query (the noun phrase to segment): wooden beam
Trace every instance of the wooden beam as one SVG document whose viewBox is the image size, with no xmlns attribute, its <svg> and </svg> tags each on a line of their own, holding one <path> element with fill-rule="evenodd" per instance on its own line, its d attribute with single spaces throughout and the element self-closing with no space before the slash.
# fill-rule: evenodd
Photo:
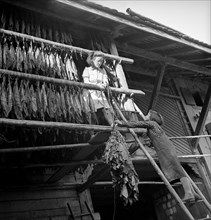
<svg viewBox="0 0 211 220">
<path fill-rule="evenodd" d="M 117 46 L 118 50 L 128 54 L 134 55 L 139 57 L 143 57 L 147 59 L 156 61 L 163 62 L 169 65 L 177 67 L 183 69 L 189 70 L 194 72 L 201 73 L 206 75 L 211 76 L 211 70 L 200 66 L 183 61 L 174 58 L 168 57 L 166 57 L 154 52 L 151 52 L 146 50 L 131 46 L 124 44 L 126 45 L 122 45 L 117 43 Z"/>
<path fill-rule="evenodd" d="M 161 69 L 157 74 L 155 81 L 155 83 L 154 88 L 152 93 L 151 98 L 148 109 L 148 112 L 150 109 L 154 109 L 154 108 L 157 102 L 158 95 L 160 91 L 161 86 L 163 78 L 165 72 L 166 64 L 164 63 L 161 68 Z"/>
<path fill-rule="evenodd" d="M 142 33 L 134 34 L 125 35 L 121 37 L 120 37 L 117 39 L 115 40 L 121 43 L 125 43 L 132 42 L 140 43 L 142 41 L 151 37 L 151 35 L 149 33 L 145 32 Z"/>
<path fill-rule="evenodd" d="M 203 58 L 198 58 L 186 60 L 188 62 L 196 62 L 207 61 L 211 61 L 211 57 L 207 57 Z"/>
<path fill-rule="evenodd" d="M 134 20 L 134 21 L 124 18 L 113 15 L 107 12 L 102 11 L 98 9 L 86 5 L 80 2 L 71 1 L 65 0 L 56 0 L 58 3 L 66 5 L 70 7 L 73 7 L 79 10 L 84 11 L 95 14 L 99 15 L 114 22 L 121 23 L 133 28 L 136 28 L 134 29 L 145 31 L 152 34 L 172 40 L 200 49 L 206 52 L 211 53 L 211 49 L 201 45 L 199 45 L 195 43 L 185 39 L 176 37 L 171 35 L 164 32 L 159 31 L 145 25 L 140 25 L 140 23 Z"/>
<path fill-rule="evenodd" d="M 205 98 L 203 107 L 202 108 L 198 122 L 195 130 L 194 135 L 200 135 L 204 127 L 207 117 L 209 110 L 211 106 L 211 83 L 210 83 L 208 88 L 207 91 Z M 199 139 L 197 139 L 192 142 L 193 144 L 193 148 L 196 149 L 198 145 L 199 141 Z"/>
<path fill-rule="evenodd" d="M 55 84 L 62 86 L 74 86 L 88 89 L 97 90 L 101 90 L 101 91 L 105 90 L 105 88 L 101 86 L 92 84 L 74 81 L 67 80 L 54 78 L 53 77 L 49 77 L 38 75 L 33 74 L 25 73 L 14 71 L 2 69 L 0 69 L 0 73 L 2 74 L 6 74 L 6 75 L 18 77 L 24 79 L 32 80 L 50 83 Z M 136 90 L 123 88 L 110 87 L 110 90 L 115 93 L 119 93 L 130 94 L 145 95 L 145 93 L 144 92 L 140 90 Z"/>
<path fill-rule="evenodd" d="M 169 57 L 176 56 L 184 56 L 194 54 L 200 54 L 200 52 L 199 51 L 192 48 L 193 49 L 188 49 L 184 50 L 186 49 L 181 49 L 181 50 L 177 52 L 172 52 L 174 51 L 166 53 L 166 56 L 171 56 Z"/>
<path fill-rule="evenodd" d="M 154 43 L 155 44 L 154 47 L 152 42 L 152 44 L 148 45 L 150 46 L 146 49 L 151 51 L 154 50 L 160 50 L 164 51 L 166 49 L 171 48 L 179 43 L 172 42 L 174 43 L 170 42 L 172 43 L 167 43 L 166 40 L 162 40 L 164 41 Z"/>
<path fill-rule="evenodd" d="M 58 169 L 47 181 L 47 183 L 52 183 L 56 182 L 62 178 L 73 170 L 77 168 L 79 166 L 77 165 L 72 164 L 72 165 L 63 166 L 63 167 Z M 80 149 L 77 153 L 71 160 L 77 160 L 79 161 L 84 160 L 97 149 L 97 146 L 90 148 L 84 148 Z"/>
<path fill-rule="evenodd" d="M 116 71 L 118 79 L 119 77 L 119 81 L 120 83 L 122 88 L 127 89 L 128 89 L 128 86 L 127 81 L 125 76 L 124 71 L 122 67 L 121 63 L 118 63 L 116 66 Z M 126 102 L 125 101 L 124 106 L 125 110 L 130 111 L 135 111 L 134 106 L 131 99 L 128 98 Z M 117 54 L 119 54 L 115 43 L 113 39 L 111 39 L 110 42 L 111 42 L 110 49 L 111 54 L 113 54 L 117 56 L 119 55 Z"/>
<path fill-rule="evenodd" d="M 0 29 L 0 33 L 7 34 L 7 35 L 16 36 L 25 39 L 31 40 L 32 42 L 37 41 L 35 42 L 45 43 L 55 47 L 62 48 L 60 49 L 64 48 L 68 50 L 69 50 L 70 53 L 75 52 L 81 54 L 89 55 L 89 54 L 94 51 L 87 49 L 78 47 L 70 45 L 59 43 L 54 41 L 48 40 L 41 38 L 25 34 L 20 33 L 18 32 L 2 29 Z M 106 60 L 107 59 L 116 60 L 120 62 L 124 62 L 132 64 L 134 62 L 133 60 L 129 58 L 121 57 L 109 54 L 103 53 L 102 51 L 102 53 Z"/>
<path fill-rule="evenodd" d="M 97 131 L 112 131 L 113 128 L 110 126 L 99 125 L 85 124 L 70 123 L 62 122 L 43 121 L 25 120 L 12 119 L 4 118 L 0 118 L 0 126 L 20 127 L 33 128 L 43 128 L 58 129 L 77 130 Z M 128 132 L 128 128 L 118 127 L 118 130 L 121 132 Z M 141 133 L 145 132 L 145 129 L 137 128 L 136 127 L 136 132 Z"/>
</svg>

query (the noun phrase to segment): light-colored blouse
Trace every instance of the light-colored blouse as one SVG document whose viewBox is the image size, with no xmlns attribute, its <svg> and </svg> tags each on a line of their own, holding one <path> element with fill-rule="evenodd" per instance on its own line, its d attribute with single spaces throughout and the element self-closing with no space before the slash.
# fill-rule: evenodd
<svg viewBox="0 0 211 220">
<path fill-rule="evenodd" d="M 98 69 L 91 66 L 89 67 L 85 67 L 84 71 L 82 76 L 85 83 L 88 83 L 101 86 L 104 86 L 108 84 L 108 78 L 105 70 L 103 69 Z M 94 103 L 95 111 L 96 111 L 101 108 L 110 108 L 109 104 L 103 91 L 95 90 L 89 90 Z"/>
</svg>

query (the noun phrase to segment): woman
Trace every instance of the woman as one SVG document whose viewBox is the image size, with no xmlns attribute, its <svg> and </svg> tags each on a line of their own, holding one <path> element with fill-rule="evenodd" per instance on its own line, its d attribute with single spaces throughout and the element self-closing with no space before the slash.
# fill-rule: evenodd
<svg viewBox="0 0 211 220">
<path fill-rule="evenodd" d="M 99 51 L 91 52 L 87 59 L 87 63 L 89 64 L 89 67 L 85 67 L 85 68 L 82 75 L 84 83 L 87 83 L 101 86 L 105 88 L 108 86 L 108 77 L 106 71 L 104 67 L 104 58 L 103 53 Z M 103 91 L 95 90 L 89 90 L 91 96 L 93 100 L 96 114 L 101 125 L 102 124 L 106 124 L 110 125 L 112 124 L 114 120 L 114 116 L 113 111 L 110 105 L 109 104 L 104 92 Z"/>
<path fill-rule="evenodd" d="M 185 202 L 193 202 L 201 197 L 195 192 L 192 186 L 189 179 L 186 175 L 177 157 L 175 148 L 173 144 L 168 137 L 165 132 L 161 127 L 164 121 L 162 115 L 155 111 L 151 110 L 146 116 L 142 115 L 144 121 L 132 122 L 116 121 L 117 125 L 124 126 L 134 128 L 134 127 L 145 128 L 147 129 L 147 133 L 157 153 L 161 168 L 169 182 L 171 182 L 175 180 L 180 179 L 182 185 L 184 190 L 185 194 L 182 200 Z"/>
</svg>

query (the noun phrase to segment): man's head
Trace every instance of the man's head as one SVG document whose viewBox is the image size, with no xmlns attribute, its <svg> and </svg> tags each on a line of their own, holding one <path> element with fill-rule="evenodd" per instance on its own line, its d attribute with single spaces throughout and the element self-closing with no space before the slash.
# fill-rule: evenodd
<svg viewBox="0 0 211 220">
<path fill-rule="evenodd" d="M 155 121 L 160 125 L 162 125 L 164 122 L 164 120 L 161 114 L 153 110 L 149 110 L 149 111 L 146 117 L 148 120 Z"/>
<path fill-rule="evenodd" d="M 96 51 L 91 53 L 90 53 L 88 57 L 87 58 L 87 63 L 91 66 L 95 67 L 96 68 L 101 68 L 101 67 L 104 62 L 104 54 L 100 51 Z"/>
</svg>

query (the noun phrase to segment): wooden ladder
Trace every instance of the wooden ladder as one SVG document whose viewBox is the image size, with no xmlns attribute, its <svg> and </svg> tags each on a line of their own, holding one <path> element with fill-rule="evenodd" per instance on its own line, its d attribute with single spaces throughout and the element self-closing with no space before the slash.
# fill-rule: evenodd
<svg viewBox="0 0 211 220">
<path fill-rule="evenodd" d="M 171 185 L 159 167 L 151 156 L 145 148 L 139 139 L 137 135 L 132 128 L 128 128 L 130 133 L 132 134 L 134 138 L 137 142 L 138 143 L 140 148 L 144 153 L 152 165 L 159 175 L 170 192 L 174 197 L 184 212 L 187 216 L 189 220 L 196 220 L 189 211 L 181 199 Z M 187 177 L 189 178 L 193 187 L 200 196 L 204 204 L 210 213 L 211 215 L 211 206 L 200 190 L 197 186 L 192 180 L 186 172 L 185 172 Z M 126 118 L 124 116 L 114 98 L 112 103 L 119 114 L 124 121 L 127 122 Z M 209 216 L 208 218 L 198 219 L 199 220 L 207 220 L 211 219 Z"/>
</svg>

